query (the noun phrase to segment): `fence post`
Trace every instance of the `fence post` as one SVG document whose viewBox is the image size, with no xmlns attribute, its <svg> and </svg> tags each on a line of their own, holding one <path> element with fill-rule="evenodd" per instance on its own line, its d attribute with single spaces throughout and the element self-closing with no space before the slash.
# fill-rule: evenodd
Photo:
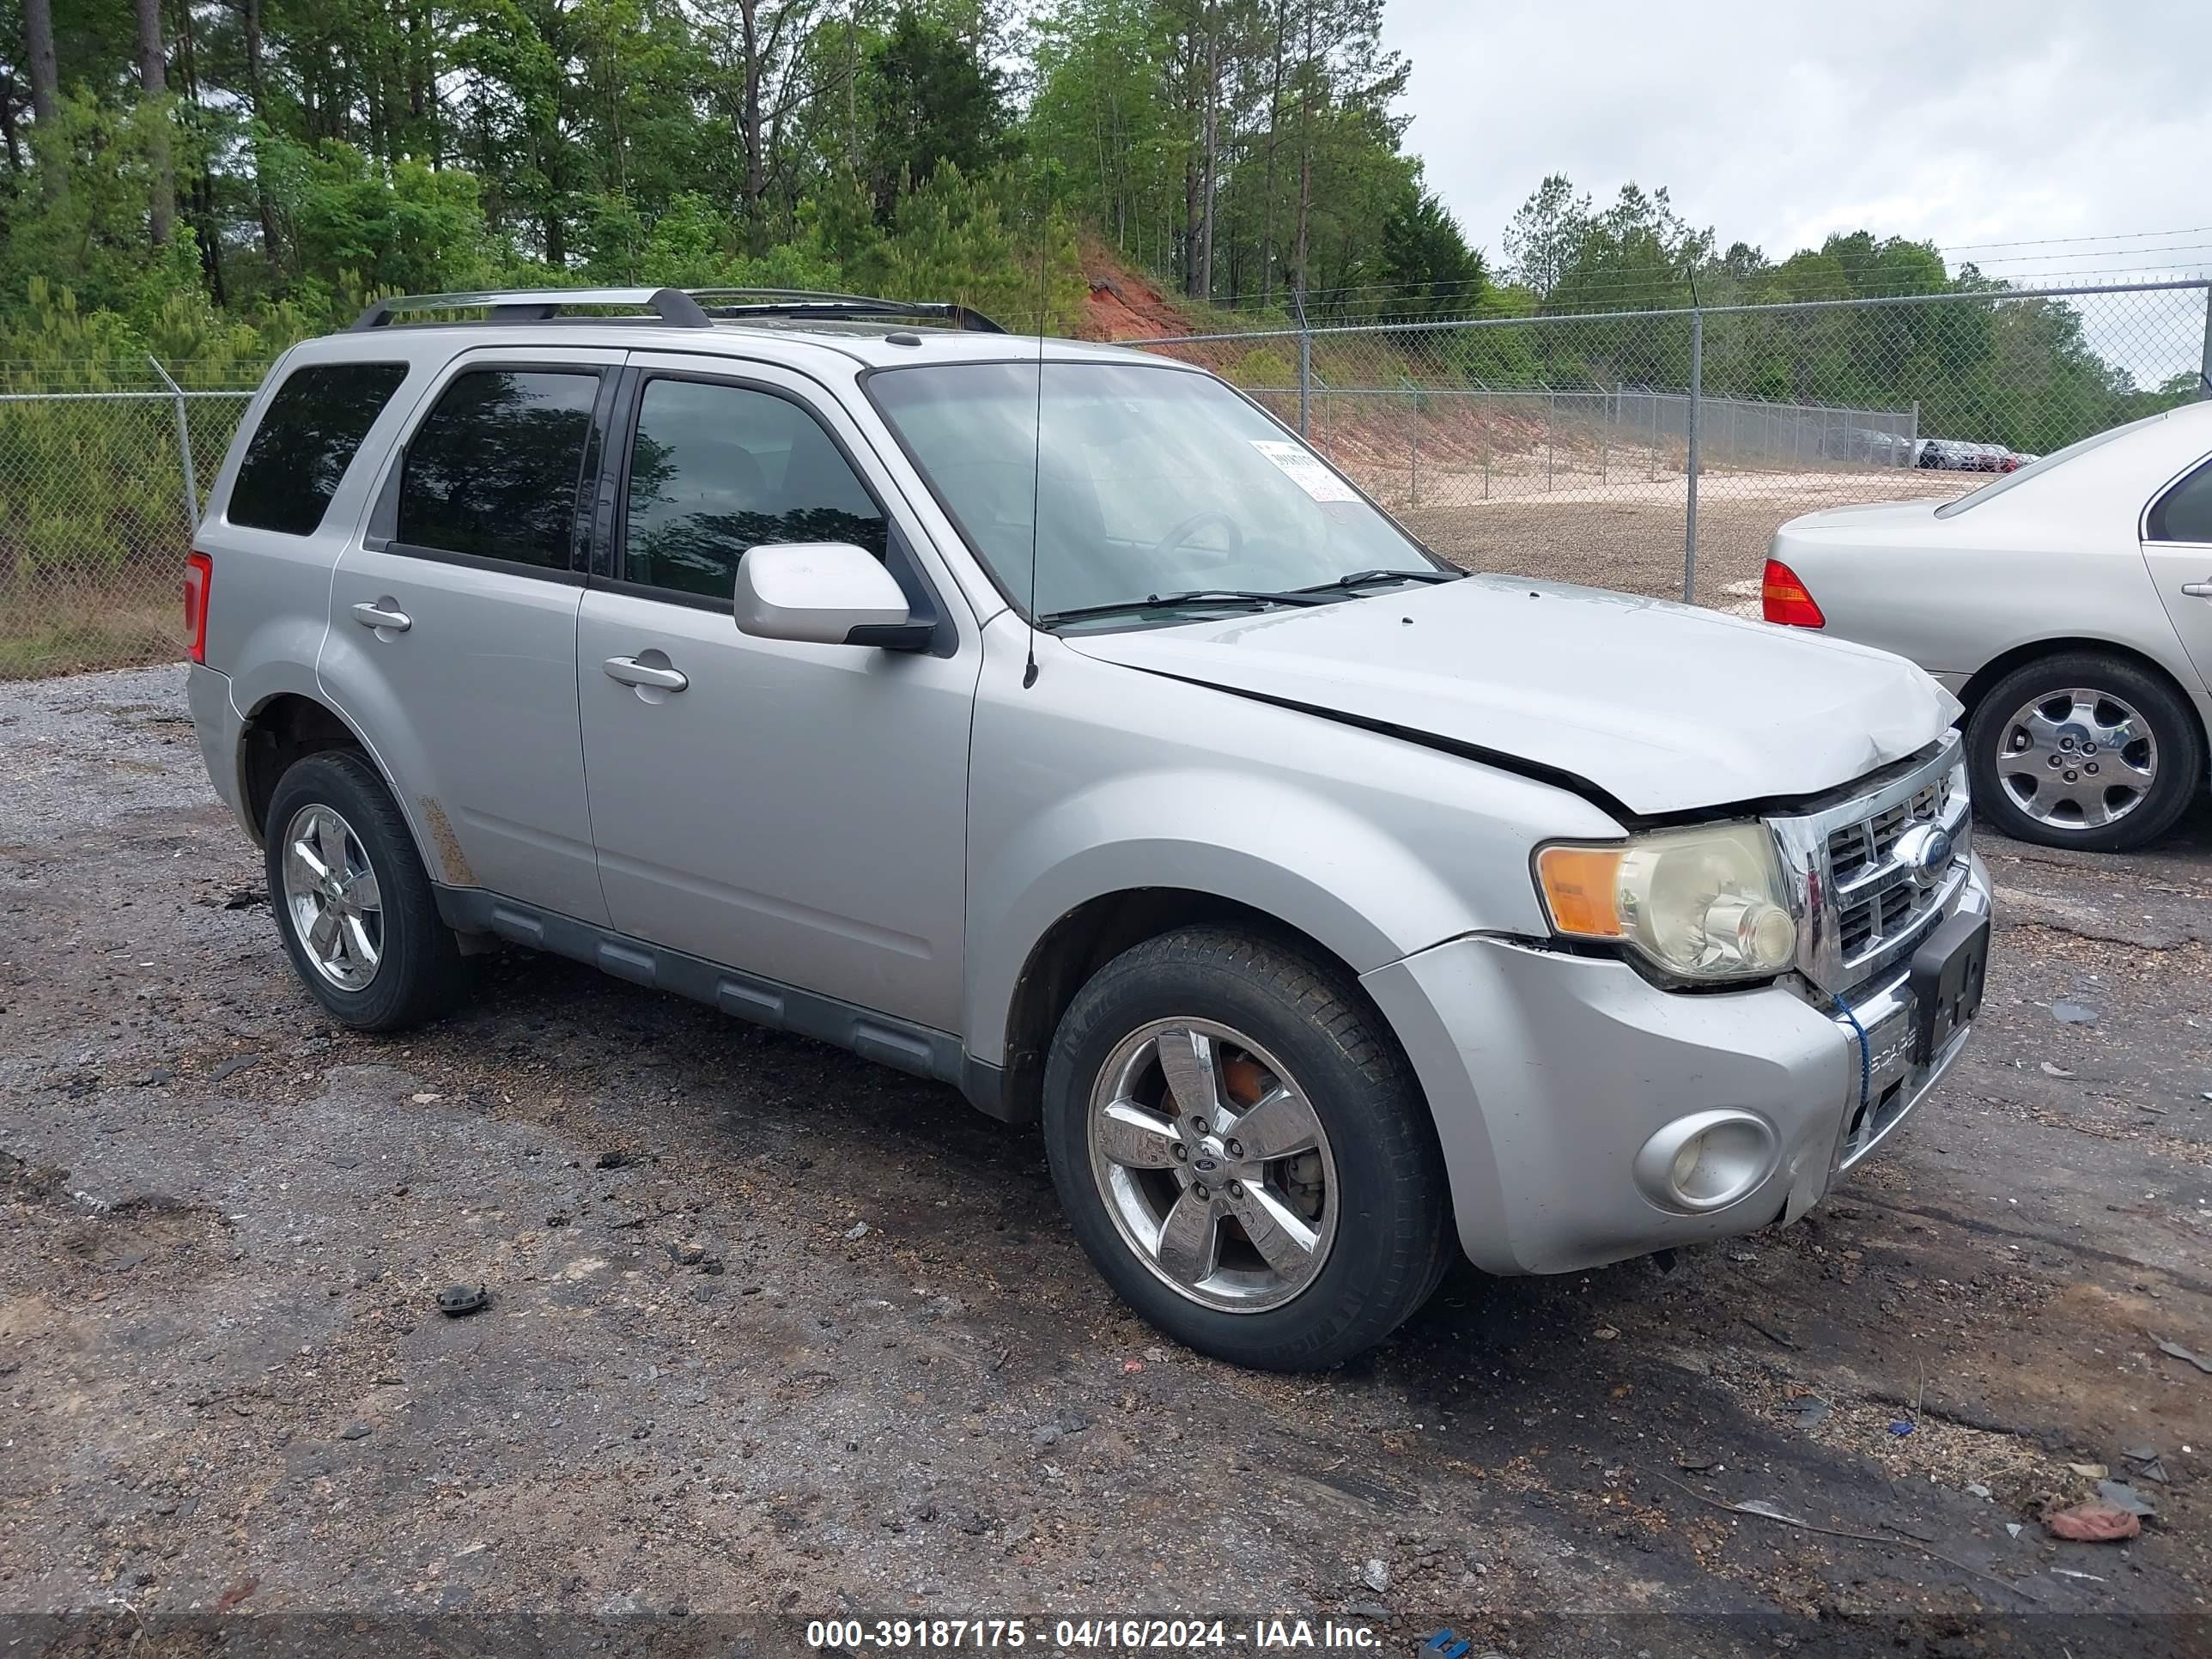
<svg viewBox="0 0 2212 1659">
<path fill-rule="evenodd" d="M 1554 430 L 1556 413 L 1556 393 L 1547 390 L 1546 434 L 1547 463 L 1546 488 L 1548 493 L 1553 486 Z"/>
<path fill-rule="evenodd" d="M 186 404 L 184 392 L 155 357 L 149 354 L 149 362 L 173 394 L 176 429 L 179 449 L 188 532 L 196 538 L 199 520 L 197 495 L 197 477 L 191 452 Z"/>
<path fill-rule="evenodd" d="M 1613 410 L 1613 393 L 1603 394 L 1603 410 L 1599 430 L 1601 450 L 1601 486 L 1609 483 L 1609 453 Z"/>
<path fill-rule="evenodd" d="M 1683 597 L 1685 603 L 1694 603 L 1697 532 L 1697 514 L 1699 468 L 1699 418 L 1702 397 L 1702 365 L 1704 342 L 1704 314 L 1701 309 L 1692 309 L 1689 392 L 1686 418 L 1686 508 Z"/>
<path fill-rule="evenodd" d="M 1658 393 L 1655 386 L 1647 392 L 1647 399 L 1650 410 L 1650 447 L 1648 479 L 1656 483 L 1658 476 L 1660 439 L 1660 410 Z"/>
<path fill-rule="evenodd" d="M 1300 302 L 1298 433 L 1302 438 L 1309 438 L 1311 385 L 1312 381 L 1312 336 L 1304 319 L 1303 306 Z"/>
<path fill-rule="evenodd" d="M 1419 447 L 1421 412 L 1419 394 L 1416 390 L 1411 398 L 1409 428 L 1411 436 L 1411 508 L 1419 508 Z"/>
<path fill-rule="evenodd" d="M 2199 399 L 2212 399 L 2212 284 L 2208 284 L 2205 290 L 2205 323 L 2200 376 Z"/>
<path fill-rule="evenodd" d="M 1912 400 L 1910 428 L 1902 465 L 1909 468 L 1917 463 L 1919 434 L 1920 400 L 1917 398 Z M 2208 288 L 2208 349 L 2212 349 L 2212 288 Z"/>
</svg>

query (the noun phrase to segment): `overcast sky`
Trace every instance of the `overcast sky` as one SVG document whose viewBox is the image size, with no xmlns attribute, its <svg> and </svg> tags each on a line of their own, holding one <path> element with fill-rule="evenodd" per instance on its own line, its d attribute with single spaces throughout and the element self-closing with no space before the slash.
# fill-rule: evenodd
<svg viewBox="0 0 2212 1659">
<path fill-rule="evenodd" d="M 2155 266 L 2154 275 L 2212 270 L 2212 0 L 1859 0 L 1841 5 L 1792 0 L 1697 0 L 1667 7 L 1643 0 L 1387 0 L 1385 38 L 1412 61 L 1409 145 L 1469 238 L 1498 264 L 1504 223 L 1546 173 L 1563 172 L 1603 202 L 1626 180 L 1668 187 L 1685 219 L 1779 257 L 1852 228 L 1933 239 L 1945 249 L 1995 243 L 1966 255 L 2008 279 Z"/>
</svg>

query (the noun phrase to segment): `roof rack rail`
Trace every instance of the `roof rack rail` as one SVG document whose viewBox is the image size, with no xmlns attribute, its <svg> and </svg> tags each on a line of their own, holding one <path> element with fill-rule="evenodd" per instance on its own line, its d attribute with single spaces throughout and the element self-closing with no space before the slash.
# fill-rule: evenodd
<svg viewBox="0 0 2212 1659">
<path fill-rule="evenodd" d="M 945 301 L 912 301 L 842 293 L 752 288 L 704 288 L 684 290 L 694 300 L 702 302 L 706 314 L 714 320 L 741 321 L 750 318 L 852 319 L 872 317 L 928 319 L 948 322 L 957 330 L 995 333 L 1007 331 L 995 319 L 964 306 Z M 736 303 L 714 303 L 725 298 L 735 300 Z"/>
<path fill-rule="evenodd" d="M 712 320 L 690 295 L 679 289 L 635 287 L 516 289 L 394 296 L 374 302 L 350 326 L 352 331 L 388 326 L 400 313 L 487 308 L 492 323 L 547 320 L 565 308 L 586 306 L 623 307 L 652 311 L 664 324 L 689 328 L 709 328 Z"/>
<path fill-rule="evenodd" d="M 689 287 L 684 291 L 696 301 L 714 297 L 741 297 L 775 301 L 835 302 L 874 306 L 895 305 L 902 303 L 875 296 L 839 291 L 743 286 Z"/>
</svg>

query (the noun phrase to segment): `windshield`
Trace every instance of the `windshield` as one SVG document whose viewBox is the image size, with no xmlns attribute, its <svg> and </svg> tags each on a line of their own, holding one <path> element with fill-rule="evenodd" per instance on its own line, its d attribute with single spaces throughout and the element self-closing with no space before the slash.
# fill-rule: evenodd
<svg viewBox="0 0 2212 1659">
<path fill-rule="evenodd" d="M 1441 568 L 1306 447 L 1224 385 L 1200 373 L 1165 367 L 1052 361 L 933 365 L 878 371 L 867 389 L 973 550 L 1013 603 L 1030 609 L 1032 547 L 1036 557 L 1032 614 L 1040 619 L 1177 594 L 1238 592 L 1260 604 L 1267 594 L 1328 584 L 1361 572 L 1412 571 L 1431 579 Z M 1104 626 L 1129 626 L 1138 618 L 1127 614 L 1100 618 Z M 1153 613 L 1153 620 L 1188 620 L 1187 611 Z"/>
<path fill-rule="evenodd" d="M 1969 494 L 1937 507 L 1936 517 L 1946 520 L 1994 498 L 2116 438 L 2166 418 L 2162 412 L 2095 434 L 2027 464 Z"/>
</svg>

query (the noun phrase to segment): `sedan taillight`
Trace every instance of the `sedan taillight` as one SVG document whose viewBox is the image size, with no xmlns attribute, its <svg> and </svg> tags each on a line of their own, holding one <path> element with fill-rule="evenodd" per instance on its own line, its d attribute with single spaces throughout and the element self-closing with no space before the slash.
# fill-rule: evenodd
<svg viewBox="0 0 2212 1659">
<path fill-rule="evenodd" d="M 1799 577 L 1784 562 L 1769 557 L 1765 563 L 1761 591 L 1764 619 L 1769 623 L 1815 629 L 1825 628 L 1825 616 Z"/>
<path fill-rule="evenodd" d="M 205 664 L 207 619 L 212 579 L 212 562 L 206 553 L 195 550 L 188 553 L 183 586 L 185 632 L 190 661 L 198 664 Z"/>
</svg>

